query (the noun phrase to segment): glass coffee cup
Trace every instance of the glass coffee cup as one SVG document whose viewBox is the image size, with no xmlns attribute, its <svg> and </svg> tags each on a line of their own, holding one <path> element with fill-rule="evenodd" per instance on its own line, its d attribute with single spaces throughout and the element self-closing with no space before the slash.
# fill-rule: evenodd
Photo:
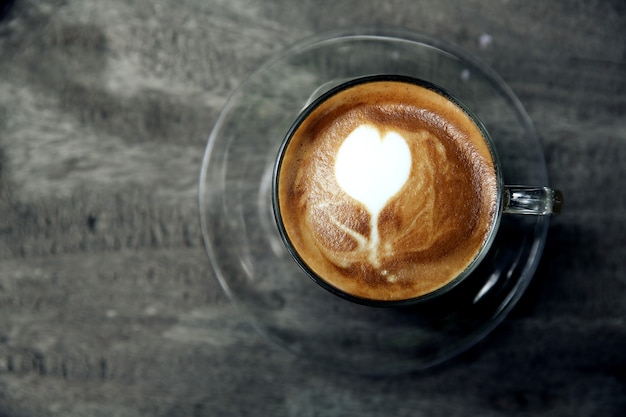
<svg viewBox="0 0 626 417">
<path fill-rule="evenodd" d="M 502 166 L 488 131 L 467 106 L 443 88 L 422 79 L 399 75 L 375 75 L 356 78 L 343 83 L 318 97 L 302 111 L 286 135 L 277 157 L 272 182 L 272 203 L 279 232 L 289 253 L 310 278 L 332 293 L 356 303 L 380 307 L 405 306 L 433 299 L 455 288 L 477 268 L 491 247 L 503 215 L 547 216 L 560 212 L 563 197 L 559 191 L 543 186 L 504 184 Z"/>
<path fill-rule="evenodd" d="M 500 76 L 462 49 L 424 34 L 393 28 L 352 28 L 317 35 L 301 42 L 273 57 L 251 74 L 233 93 L 224 106 L 209 137 L 201 170 L 199 193 L 200 224 L 212 274 L 239 314 L 269 341 L 303 359 L 319 365 L 367 374 L 386 374 L 424 369 L 442 362 L 473 346 L 495 329 L 520 300 L 539 267 L 549 231 L 550 216 L 501 214 L 489 249 L 473 271 L 452 288 L 412 301 L 389 303 L 349 302 L 315 283 L 299 265 L 285 245 L 277 224 L 273 207 L 272 184 L 277 159 L 286 135 L 307 106 L 333 87 L 374 74 L 397 74 L 431 82 L 451 93 L 482 121 L 496 151 L 503 184 L 537 184 L 536 190 L 522 189 L 528 198 L 512 197 L 524 209 L 536 210 L 539 203 L 552 201 L 531 196 L 552 193 L 540 138 L 523 105 Z M 506 189 L 501 188 L 501 208 L 508 207 Z M 391 305 L 399 308 L 374 308 L 370 305 Z M 228 308 L 223 314 L 234 314 Z"/>
</svg>

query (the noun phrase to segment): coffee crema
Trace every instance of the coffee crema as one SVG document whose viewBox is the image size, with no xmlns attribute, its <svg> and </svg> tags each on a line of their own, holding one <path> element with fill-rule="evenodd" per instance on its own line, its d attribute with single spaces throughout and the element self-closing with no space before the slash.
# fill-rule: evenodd
<svg viewBox="0 0 626 417">
<path fill-rule="evenodd" d="M 382 79 L 374 78 L 337 89 L 314 103 L 292 128 L 280 155 L 275 177 L 277 217 L 292 250 L 303 265 L 330 286 L 354 297 L 384 301 L 413 299 L 436 291 L 453 281 L 474 261 L 488 238 L 496 218 L 498 183 L 493 156 L 480 128 L 462 108 L 431 86 L 398 78 Z"/>
</svg>

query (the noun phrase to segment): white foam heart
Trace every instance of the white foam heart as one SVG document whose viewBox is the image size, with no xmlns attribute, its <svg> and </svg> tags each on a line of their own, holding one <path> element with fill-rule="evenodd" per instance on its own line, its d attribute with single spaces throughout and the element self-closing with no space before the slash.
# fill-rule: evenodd
<svg viewBox="0 0 626 417">
<path fill-rule="evenodd" d="M 404 138 L 396 132 L 389 132 L 382 138 L 377 128 L 372 126 L 362 125 L 355 129 L 343 142 L 336 157 L 335 168 L 336 179 L 343 190 L 350 196 L 363 204 L 372 215 L 377 215 L 387 203 L 391 197 L 397 193 L 407 181 L 411 167 L 411 157 L 409 148 Z"/>
<path fill-rule="evenodd" d="M 370 245 L 375 254 L 375 248 L 378 244 L 378 232 L 377 223 L 379 214 L 393 196 L 401 189 L 408 179 L 411 168 L 411 157 L 410 150 L 406 141 L 401 135 L 395 132 L 388 132 L 382 138 L 378 129 L 373 126 L 362 125 L 350 133 L 338 150 L 335 163 L 335 176 L 340 187 L 350 196 L 364 205 L 371 215 L 372 231 L 370 238 Z M 372 260 L 376 258 L 374 253 Z"/>
</svg>

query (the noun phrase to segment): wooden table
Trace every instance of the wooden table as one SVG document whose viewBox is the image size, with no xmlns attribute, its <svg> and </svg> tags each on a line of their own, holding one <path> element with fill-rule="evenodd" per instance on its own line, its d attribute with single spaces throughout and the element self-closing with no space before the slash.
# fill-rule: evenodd
<svg viewBox="0 0 626 417">
<path fill-rule="evenodd" d="M 18 0 L 0 22 L 0 416 L 250 416 L 619 416 L 626 412 L 626 185 L 626 7 L 622 0 L 593 1 L 457 0 L 323 1 L 181 0 L 44 1 Z M 551 183 L 566 194 L 565 212 L 552 221 L 542 262 L 530 287 L 514 311 L 485 341 L 451 362 L 424 372 L 384 377 L 365 377 L 320 369 L 270 345 L 238 316 L 216 281 L 203 249 L 196 207 L 197 179 L 206 139 L 229 93 L 259 64 L 292 43 L 325 30 L 352 26 L 385 24 L 421 31 L 461 46 L 495 69 L 511 86 L 532 117 L 544 142 Z"/>
</svg>

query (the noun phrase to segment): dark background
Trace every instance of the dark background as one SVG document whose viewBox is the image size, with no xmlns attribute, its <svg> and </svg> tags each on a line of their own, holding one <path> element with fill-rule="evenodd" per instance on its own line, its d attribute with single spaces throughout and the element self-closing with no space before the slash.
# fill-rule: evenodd
<svg viewBox="0 0 626 417">
<path fill-rule="evenodd" d="M 528 1 L 524 0 L 387 1 L 191 0 L 16 0 L 0 21 L 0 417 L 35 416 L 616 416 L 626 415 L 626 263 L 624 210 L 626 206 L 626 4 L 621 0 Z M 230 92 L 264 60 L 293 43 L 318 32 L 352 25 L 395 25 L 429 34 L 467 49 L 498 72 L 520 98 L 535 123 L 544 144 L 551 183 L 567 196 L 564 213 L 552 221 L 544 256 L 532 284 L 514 311 L 484 342 L 449 363 L 421 373 L 374 378 L 321 370 L 269 345 L 237 315 L 214 278 L 202 246 L 196 204 L 197 179 L 207 136 Z"/>
</svg>

